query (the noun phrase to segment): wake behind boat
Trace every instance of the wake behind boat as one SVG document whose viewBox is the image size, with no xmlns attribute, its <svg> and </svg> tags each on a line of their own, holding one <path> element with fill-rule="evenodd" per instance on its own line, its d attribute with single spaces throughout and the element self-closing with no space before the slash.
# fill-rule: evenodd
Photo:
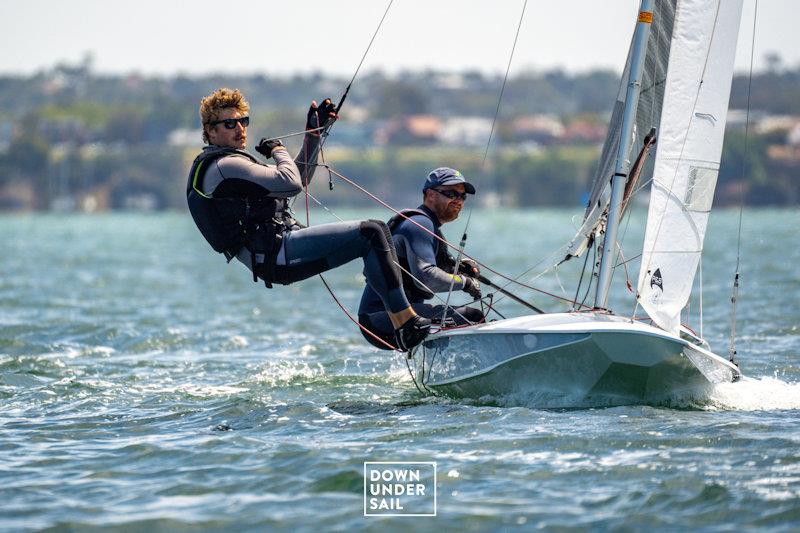
<svg viewBox="0 0 800 533">
<path fill-rule="evenodd" d="M 699 262 L 719 168 L 742 4 L 741 0 L 643 0 L 592 190 L 580 230 L 567 247 L 566 260 L 593 251 L 600 259 L 592 262 L 590 283 L 596 283 L 594 305 L 578 313 L 583 304 L 576 301 L 573 312 L 526 316 L 458 329 L 442 329 L 412 353 L 418 381 L 428 390 L 458 397 L 514 396 L 556 407 L 660 402 L 677 394 L 693 393 L 718 383 L 736 381 L 740 376 L 731 344 L 729 360 L 711 352 L 707 343 L 681 324 L 681 312 L 689 301 Z M 635 193 L 652 181 L 649 207 L 635 304 L 648 314 L 652 324 L 613 314 L 608 308 L 609 292 L 621 245 L 618 241 L 619 225 Z M 655 142 L 655 162 L 647 158 Z"/>
</svg>

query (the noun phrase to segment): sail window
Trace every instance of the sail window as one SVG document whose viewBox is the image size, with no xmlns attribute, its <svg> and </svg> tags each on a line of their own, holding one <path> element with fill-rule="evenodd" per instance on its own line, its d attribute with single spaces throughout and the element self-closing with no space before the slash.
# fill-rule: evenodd
<svg viewBox="0 0 800 533">
<path fill-rule="evenodd" d="M 689 174 L 689 181 L 684 204 L 687 210 L 701 212 L 709 212 L 711 209 L 718 173 L 717 169 L 698 167 L 691 167 Z"/>
</svg>

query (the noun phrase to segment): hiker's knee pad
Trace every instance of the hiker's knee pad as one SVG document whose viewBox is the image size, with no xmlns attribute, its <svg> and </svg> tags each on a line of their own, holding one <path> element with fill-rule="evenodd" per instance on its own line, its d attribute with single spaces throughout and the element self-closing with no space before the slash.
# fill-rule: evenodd
<svg viewBox="0 0 800 533">
<path fill-rule="evenodd" d="M 374 249 L 384 252 L 388 252 L 391 248 L 390 243 L 392 240 L 391 234 L 386 224 L 382 221 L 370 219 L 360 222 L 360 231 L 362 235 L 368 239 Z"/>
</svg>

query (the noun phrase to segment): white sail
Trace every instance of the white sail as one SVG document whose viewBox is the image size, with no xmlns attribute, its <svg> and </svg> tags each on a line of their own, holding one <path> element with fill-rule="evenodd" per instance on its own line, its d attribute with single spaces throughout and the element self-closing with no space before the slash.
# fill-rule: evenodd
<svg viewBox="0 0 800 533">
<path fill-rule="evenodd" d="M 680 312 L 688 301 L 700 257 L 718 174 L 743 0 L 685 0 L 679 2 L 675 18 L 649 208 L 637 294 L 640 303 L 657 325 L 670 332 L 677 333 L 680 325 Z"/>
</svg>

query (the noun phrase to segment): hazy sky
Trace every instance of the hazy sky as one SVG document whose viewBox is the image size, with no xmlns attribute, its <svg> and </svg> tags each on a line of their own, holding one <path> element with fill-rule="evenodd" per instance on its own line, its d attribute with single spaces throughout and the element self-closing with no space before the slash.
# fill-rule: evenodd
<svg viewBox="0 0 800 533">
<path fill-rule="evenodd" d="M 316 69 L 351 76 L 389 0 L 327 0 L 241 1 L 97 0 L 28 0 L 24 1 L 2 0 L 3 30 L 0 34 L 0 73 L 29 74 L 62 61 L 75 62 L 91 51 L 96 71 L 108 73 L 138 72 L 163 74 L 223 72 L 285 74 Z M 393 73 L 402 68 L 477 69 L 487 72 L 503 72 L 523 4 L 522 0 L 395 0 L 364 66 L 364 70 L 382 69 Z M 562 67 L 573 72 L 596 67 L 622 68 L 639 4 L 638 0 L 529 0 L 512 69 Z M 755 67 L 764 66 L 764 54 L 773 51 L 780 54 L 788 66 L 800 66 L 800 32 L 796 27 L 797 0 L 759 0 L 755 47 Z M 744 0 L 744 13 L 736 62 L 737 70 L 747 70 L 749 63 L 755 0 Z"/>
</svg>

